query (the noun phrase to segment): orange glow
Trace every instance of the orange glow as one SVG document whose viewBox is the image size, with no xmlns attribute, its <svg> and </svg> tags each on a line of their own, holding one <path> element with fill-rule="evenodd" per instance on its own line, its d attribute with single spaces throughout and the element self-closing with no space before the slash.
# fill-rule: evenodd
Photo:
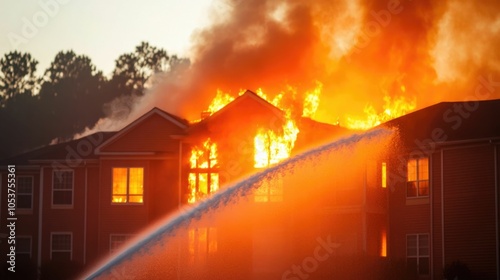
<svg viewBox="0 0 500 280">
<path fill-rule="evenodd" d="M 381 237 L 381 245 L 380 256 L 383 257 L 387 257 L 387 235 L 385 230 L 382 230 Z"/>
<path fill-rule="evenodd" d="M 381 169 L 382 175 L 381 173 L 382 177 L 381 179 L 383 181 L 381 182 L 382 188 L 386 188 L 387 186 L 387 166 L 386 162 L 383 162 L 382 165 L 382 171 Z"/>
<path fill-rule="evenodd" d="M 113 188 L 112 203 L 143 203 L 143 181 L 144 173 L 143 168 L 112 168 L 113 184 Z"/>
<path fill-rule="evenodd" d="M 213 169 L 218 167 L 217 152 L 217 144 L 213 142 L 209 137 L 201 147 L 196 146 L 191 150 L 190 165 L 192 171 L 188 174 L 189 190 L 188 203 L 194 203 L 219 189 L 219 176 L 216 170 Z"/>
<path fill-rule="evenodd" d="M 358 130 L 366 130 L 378 125 L 382 123 L 390 120 L 404 115 L 410 112 L 416 108 L 416 99 L 408 100 L 403 96 L 392 98 L 388 95 L 384 96 L 384 100 L 383 113 L 378 113 L 376 109 L 373 106 L 369 105 L 365 107 L 364 111 L 366 115 L 366 120 L 357 119 L 347 116 L 347 127 L 351 129 Z M 404 93 L 407 89 L 403 86 L 401 86 L 401 89 Z"/>
</svg>

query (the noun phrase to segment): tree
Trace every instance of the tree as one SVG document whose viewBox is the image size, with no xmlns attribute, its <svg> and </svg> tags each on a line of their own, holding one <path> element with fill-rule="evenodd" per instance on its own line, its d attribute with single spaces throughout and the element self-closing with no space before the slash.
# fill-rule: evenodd
<svg viewBox="0 0 500 280">
<path fill-rule="evenodd" d="M 38 61 L 32 58 L 29 53 L 22 53 L 15 51 L 6 54 L 0 61 L 0 107 L 4 107 L 7 101 L 17 94 L 24 94 L 33 95 L 39 85 L 39 79 L 35 74 Z"/>
<path fill-rule="evenodd" d="M 40 92 L 40 104 L 45 114 L 45 124 L 50 135 L 54 138 L 66 139 L 71 137 L 76 133 L 83 131 L 86 127 L 94 125 L 98 119 L 104 116 L 102 105 L 111 99 L 101 93 L 105 80 L 101 72 L 96 70 L 89 57 L 82 55 L 77 55 L 72 51 L 65 52 L 59 52 L 45 73 L 42 86 Z"/>
<path fill-rule="evenodd" d="M 122 85 L 121 90 L 122 94 L 143 96 L 145 88 L 147 88 L 146 83 L 150 77 L 157 73 L 166 71 L 170 68 L 169 61 L 169 57 L 164 49 L 158 48 L 155 47 L 146 42 L 142 42 L 135 48 L 135 52 L 123 54 L 115 61 L 115 69 L 113 73 L 113 79 L 117 84 Z"/>
</svg>

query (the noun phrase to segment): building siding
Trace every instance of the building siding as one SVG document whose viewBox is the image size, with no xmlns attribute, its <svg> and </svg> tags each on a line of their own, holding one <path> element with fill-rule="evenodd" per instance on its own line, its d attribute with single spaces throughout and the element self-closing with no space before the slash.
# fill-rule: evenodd
<svg viewBox="0 0 500 280">
<path fill-rule="evenodd" d="M 495 267 L 496 259 L 495 198 L 493 147 L 489 144 L 484 146 L 444 150 L 444 175 L 443 179 L 444 183 L 443 189 L 444 199 L 444 238 L 445 260 L 447 264 L 457 260 L 465 263 L 473 272 L 475 279 L 492 279 L 497 277 Z"/>
</svg>

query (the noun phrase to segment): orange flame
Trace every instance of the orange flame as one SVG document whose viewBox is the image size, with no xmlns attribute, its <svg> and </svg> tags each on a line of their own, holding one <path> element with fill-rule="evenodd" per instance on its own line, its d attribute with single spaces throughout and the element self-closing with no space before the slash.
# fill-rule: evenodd
<svg viewBox="0 0 500 280">
<path fill-rule="evenodd" d="M 216 97 L 214 98 L 209 106 L 207 111 L 211 114 L 212 114 L 218 111 L 234 100 L 235 98 L 228 94 L 223 92 L 219 89 L 217 91 Z"/>
<path fill-rule="evenodd" d="M 348 116 L 347 119 L 347 126 L 349 129 L 360 130 L 366 130 L 378 125 L 382 123 L 390 120 L 404 115 L 412 111 L 416 108 L 416 99 L 408 100 L 403 96 L 392 98 L 388 95 L 384 95 L 384 101 L 383 112 L 379 113 L 377 111 L 373 106 L 369 105 L 365 107 L 364 111 L 367 116 L 365 120 L 358 119 Z M 401 89 L 404 93 L 407 89 L 403 86 L 401 86 Z"/>
<path fill-rule="evenodd" d="M 320 81 L 316 81 L 316 88 L 311 91 L 307 92 L 304 101 L 302 116 L 305 117 L 312 118 L 316 112 L 319 106 L 320 97 L 319 99 L 319 97 L 322 91 L 323 85 Z"/>
</svg>

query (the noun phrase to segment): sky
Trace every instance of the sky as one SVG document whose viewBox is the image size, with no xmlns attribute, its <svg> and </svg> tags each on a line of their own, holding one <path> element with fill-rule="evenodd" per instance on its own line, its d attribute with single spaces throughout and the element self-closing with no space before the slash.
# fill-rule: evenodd
<svg viewBox="0 0 500 280">
<path fill-rule="evenodd" d="M 123 0 L 88 0 L 84 1 L 70 0 L 0 0 L 0 56 L 15 50 L 23 52 L 29 52 L 39 63 L 37 71 L 40 75 L 46 69 L 59 51 L 72 50 L 79 54 L 84 54 L 90 57 L 97 69 L 108 75 L 112 72 L 115 60 L 119 55 L 130 52 L 142 41 L 146 41 L 154 46 L 164 48 L 170 54 L 177 54 L 183 56 L 189 55 L 190 43 L 190 38 L 193 31 L 209 23 L 208 13 L 212 0 L 191 0 L 187 1 L 173 0 L 143 0 L 139 1 Z"/>
</svg>

